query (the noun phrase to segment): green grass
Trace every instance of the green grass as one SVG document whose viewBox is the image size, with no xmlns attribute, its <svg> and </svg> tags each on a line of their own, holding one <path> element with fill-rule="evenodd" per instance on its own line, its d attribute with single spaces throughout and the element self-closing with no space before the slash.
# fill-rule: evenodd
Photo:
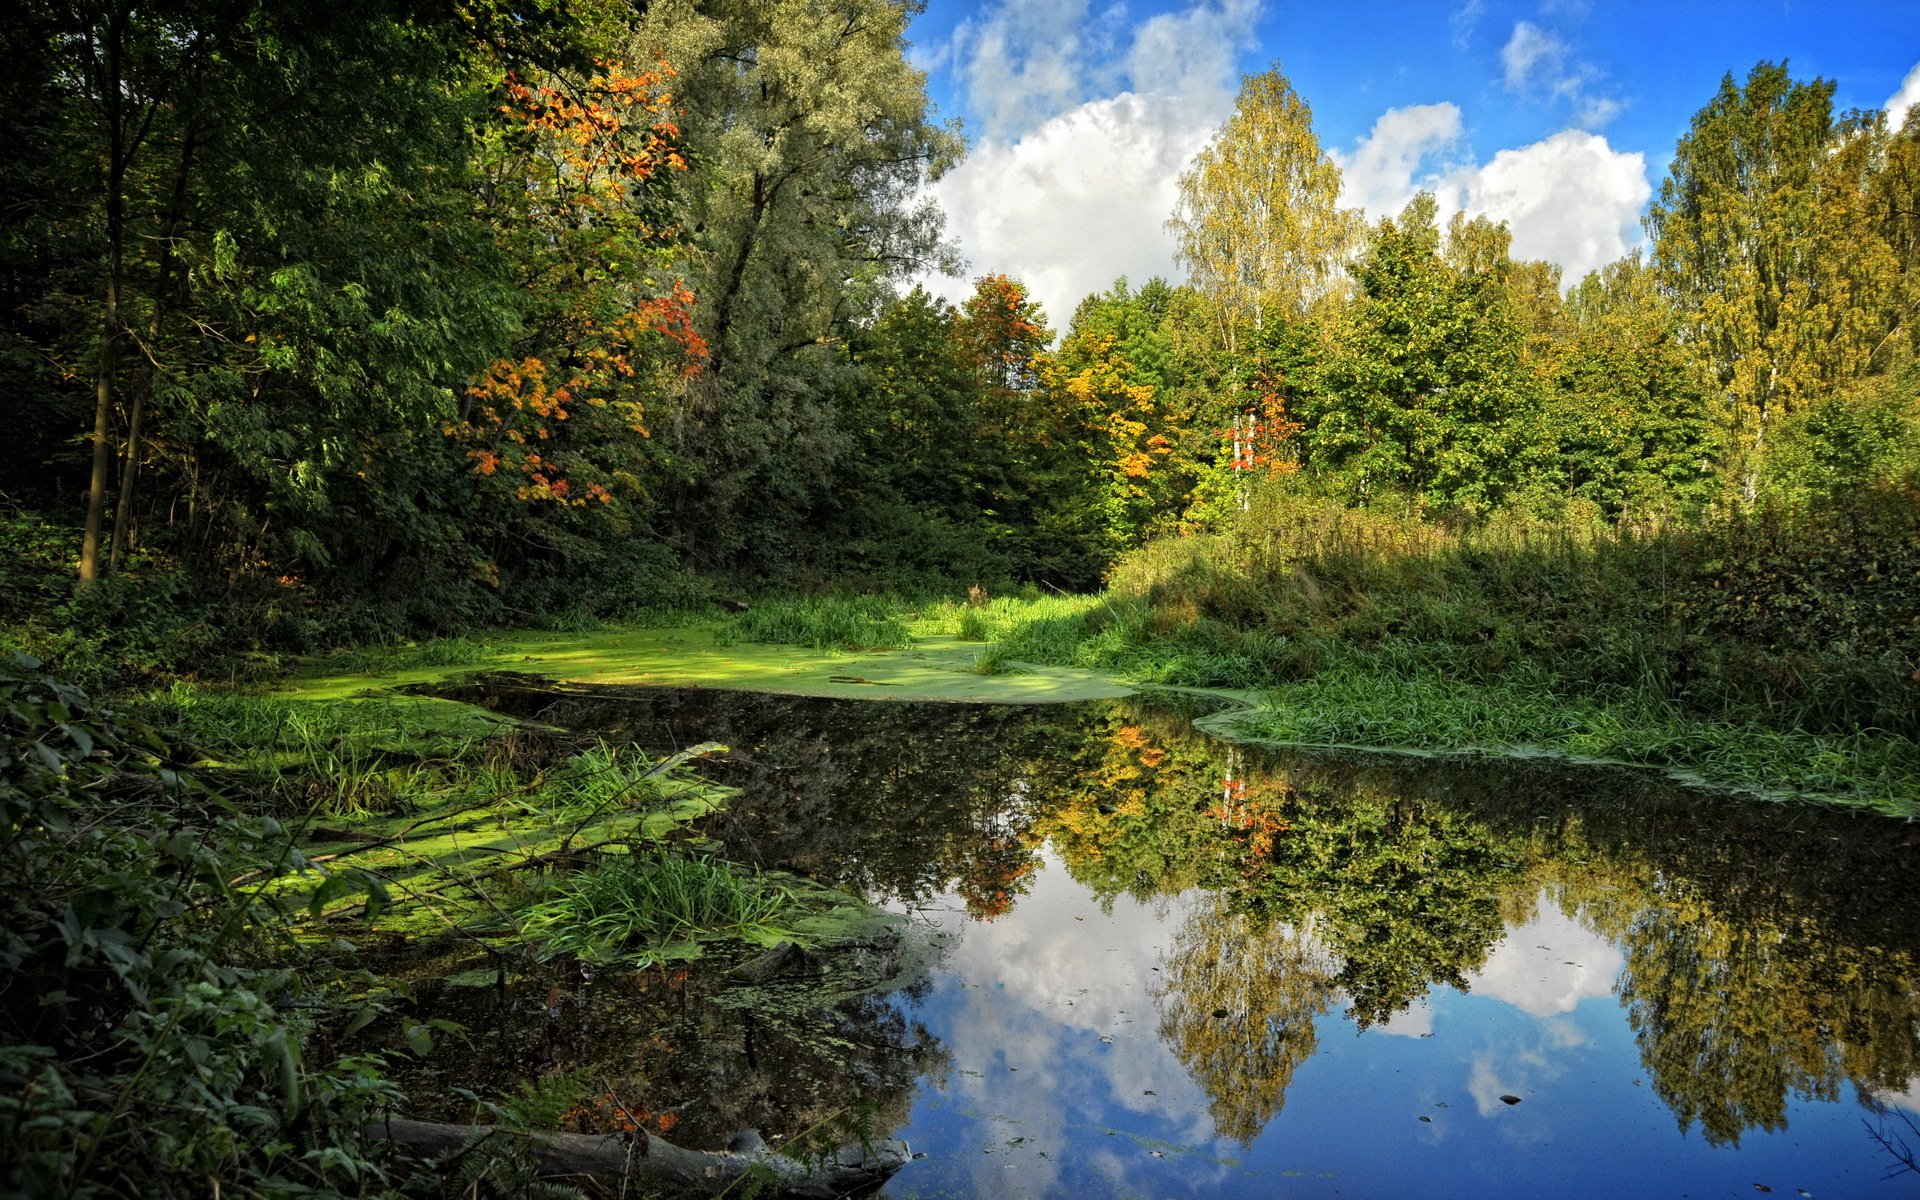
<svg viewBox="0 0 1920 1200">
<path fill-rule="evenodd" d="M 906 602 L 890 597 L 829 595 L 766 601 L 733 618 L 720 630 L 721 643 L 744 642 L 802 646 L 823 650 L 860 651 L 898 650 L 909 646 L 913 639 Z"/>
<path fill-rule="evenodd" d="M 640 964 L 697 956 L 699 942 L 739 939 L 764 946 L 796 938 L 791 923 L 801 915 L 794 894 L 756 872 L 703 857 L 666 853 L 616 858 L 559 882 L 551 895 L 521 912 L 521 933 L 544 944 L 543 956 L 573 955 L 589 961 L 620 961 Z"/>
<path fill-rule="evenodd" d="M 1288 745 L 1411 750 L 1442 753 L 1547 754 L 1578 760 L 1652 767 L 1687 782 L 1777 799 L 1810 799 L 1871 809 L 1894 817 L 1920 814 L 1920 748 L 1907 741 L 1868 734 L 1838 736 L 1707 721 L 1685 715 L 1657 696 L 1568 694 L 1538 672 L 1495 686 L 1467 684 L 1432 671 L 1404 673 L 1351 661 L 1311 678 L 1273 688 L 1259 707 L 1209 719 L 1208 727 L 1233 737 Z"/>
<path fill-rule="evenodd" d="M 1622 528 L 1513 521 L 1454 532 L 1408 516 L 1341 509 L 1299 500 L 1275 500 L 1226 532 L 1153 542 L 1120 563 L 1105 595 L 939 609 L 954 633 L 990 638 L 974 669 L 989 674 L 1023 662 L 1106 672 L 1135 682 L 1264 694 L 1257 713 L 1214 724 L 1220 732 L 1272 741 L 1444 752 L 1544 753 L 1649 766 L 1687 780 L 1751 794 L 1806 797 L 1911 817 L 1920 807 L 1920 550 L 1902 539 L 1912 502 L 1879 495 L 1859 514 L 1732 518 L 1705 529 Z"/>
</svg>

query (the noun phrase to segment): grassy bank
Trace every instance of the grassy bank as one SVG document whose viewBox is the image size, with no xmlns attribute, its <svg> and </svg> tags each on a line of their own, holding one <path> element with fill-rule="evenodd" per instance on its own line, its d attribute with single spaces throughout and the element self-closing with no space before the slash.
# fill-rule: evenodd
<svg viewBox="0 0 1920 1200">
<path fill-rule="evenodd" d="M 987 662 L 1068 664 L 1148 683 L 1259 691 L 1257 708 L 1216 721 L 1219 732 L 1289 744 L 1500 753 L 1529 752 L 1643 765 L 1720 788 L 1769 796 L 1801 796 L 1912 817 L 1920 811 L 1920 503 L 1910 490 L 1863 494 L 1842 509 L 1738 516 L 1687 529 L 1498 522 L 1459 532 L 1417 519 L 1270 495 L 1227 532 L 1154 543 L 1121 562 L 1103 596 L 949 606 L 929 615 L 992 642 Z"/>
</svg>

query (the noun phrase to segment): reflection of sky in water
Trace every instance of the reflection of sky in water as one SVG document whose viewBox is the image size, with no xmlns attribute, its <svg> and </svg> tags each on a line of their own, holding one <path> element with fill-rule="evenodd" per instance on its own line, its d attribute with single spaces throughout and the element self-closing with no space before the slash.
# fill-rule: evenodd
<svg viewBox="0 0 1920 1200">
<path fill-rule="evenodd" d="M 957 900 L 926 915 L 956 936 L 952 950 L 914 1014 L 953 1055 L 946 1080 L 923 1087 L 904 1135 L 924 1155 L 892 1181 L 887 1196 L 1243 1196 L 1600 1197 L 1756 1195 L 1835 1197 L 1912 1195 L 1914 1177 L 1884 1179 L 1889 1162 L 1869 1138 L 1850 1092 L 1838 1103 L 1789 1102 L 1787 1130 L 1746 1132 L 1738 1148 L 1709 1146 L 1697 1129 L 1683 1136 L 1641 1069 L 1638 1049 L 1612 989 L 1623 960 L 1619 950 L 1543 899 L 1533 920 L 1506 933 L 1463 992 L 1439 987 L 1390 1021 L 1359 1035 L 1336 1003 L 1318 1022 L 1319 1048 L 1295 1073 L 1283 1110 L 1249 1146 L 1214 1138 L 1207 1097 L 1158 1034 L 1157 974 L 1190 907 L 1188 898 L 1144 904 L 1119 897 L 1108 912 L 1049 855 L 1028 896 L 991 925 L 968 922 Z"/>
</svg>

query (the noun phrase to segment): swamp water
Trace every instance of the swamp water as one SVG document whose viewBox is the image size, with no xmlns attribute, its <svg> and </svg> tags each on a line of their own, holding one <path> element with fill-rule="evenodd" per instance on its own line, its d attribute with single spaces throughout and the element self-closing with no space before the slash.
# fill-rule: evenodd
<svg viewBox="0 0 1920 1200">
<path fill-rule="evenodd" d="M 429 1063 L 433 1086 L 497 1097 L 542 1076 L 570 1128 L 647 1126 L 691 1147 L 717 1146 L 747 1126 L 779 1139 L 903 1136 L 921 1156 L 890 1181 L 883 1196 L 1783 1196 L 1888 1197 L 1920 1191 L 1920 968 L 1920 826 L 1680 793 L 1639 775 L 1524 762 L 1336 761 L 1258 752 L 1207 737 L 1187 714 L 1142 701 L 1019 707 L 836 701 L 700 690 L 550 692 L 508 685 L 458 693 L 500 709 L 662 753 L 711 739 L 733 748 L 702 770 L 741 792 L 708 829 L 731 857 L 836 883 L 906 918 L 847 947 L 773 962 L 742 953 L 638 972 L 561 965 L 493 987 L 421 987 L 422 1002 L 470 1030 Z M 460 1120 L 471 1102 L 429 1103 L 425 1075 L 408 1087 L 421 1114 Z"/>
</svg>

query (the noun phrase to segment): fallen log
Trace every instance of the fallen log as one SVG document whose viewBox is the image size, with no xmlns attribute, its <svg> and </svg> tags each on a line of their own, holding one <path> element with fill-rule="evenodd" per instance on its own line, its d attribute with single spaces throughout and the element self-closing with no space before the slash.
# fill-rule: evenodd
<svg viewBox="0 0 1920 1200">
<path fill-rule="evenodd" d="M 367 1126 L 369 1139 L 390 1142 L 403 1164 L 428 1167 L 480 1151 L 492 1139 L 512 1139 L 532 1153 L 538 1179 L 589 1187 L 616 1195 L 635 1184 L 666 1189 L 671 1194 L 718 1196 L 752 1176 L 752 1195 L 821 1200 L 858 1195 L 884 1184 L 911 1156 L 905 1142 L 887 1138 L 865 1147 L 853 1145 L 820 1159 L 800 1161 L 769 1150 L 756 1134 L 735 1139 L 736 1148 L 724 1151 L 690 1151 L 642 1130 L 637 1136 L 521 1132 L 490 1126 L 447 1124 L 394 1118 Z"/>
</svg>

